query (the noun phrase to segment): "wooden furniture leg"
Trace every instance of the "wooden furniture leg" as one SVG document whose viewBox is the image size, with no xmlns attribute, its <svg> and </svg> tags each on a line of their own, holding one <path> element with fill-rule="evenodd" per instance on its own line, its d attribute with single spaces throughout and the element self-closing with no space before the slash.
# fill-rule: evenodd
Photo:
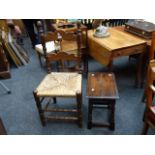
<svg viewBox="0 0 155 155">
<path fill-rule="evenodd" d="M 108 67 L 109 71 L 112 71 L 113 64 L 113 60 L 110 60 L 110 61 L 107 67 Z"/>
<path fill-rule="evenodd" d="M 0 135 L 6 135 L 7 134 L 5 128 L 1 119 L 0 117 Z"/>
<path fill-rule="evenodd" d="M 115 113 L 115 100 L 111 100 L 113 101 L 109 101 L 109 106 L 110 114 L 109 118 L 110 126 L 109 128 L 112 130 L 116 129 L 115 128 L 115 117 L 114 119 Z"/>
<path fill-rule="evenodd" d="M 88 129 L 91 129 L 92 127 L 92 117 L 93 103 L 92 104 L 91 99 L 89 99 L 88 104 L 89 108 L 88 106 L 89 110 L 88 108 Z"/>
<path fill-rule="evenodd" d="M 142 67 L 143 57 L 144 53 L 142 52 L 139 56 L 138 61 L 137 70 L 135 82 L 135 87 L 138 88 L 141 83 L 142 79 L 141 81 L 142 77 L 141 79 L 142 71 Z"/>
<path fill-rule="evenodd" d="M 82 94 L 77 93 L 76 97 L 77 95 L 77 104 L 78 118 L 78 123 L 80 128 L 82 128 Z"/>
<path fill-rule="evenodd" d="M 146 135 L 148 131 L 149 127 L 149 126 L 145 121 L 143 129 L 141 134 L 144 135 Z"/>
<path fill-rule="evenodd" d="M 44 113 L 42 109 L 40 98 L 37 96 L 36 92 L 33 92 L 36 103 L 38 110 L 41 122 L 44 127 L 46 125 L 46 121 L 44 115 Z"/>
</svg>

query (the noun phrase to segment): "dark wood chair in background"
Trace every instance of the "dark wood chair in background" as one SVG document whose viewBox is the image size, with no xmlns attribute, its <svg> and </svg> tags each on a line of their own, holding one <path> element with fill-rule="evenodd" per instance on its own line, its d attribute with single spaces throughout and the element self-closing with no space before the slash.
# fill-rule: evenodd
<svg viewBox="0 0 155 155">
<path fill-rule="evenodd" d="M 82 127 L 82 109 L 81 111 L 82 103 L 82 75 L 80 74 L 81 70 L 79 69 L 80 67 L 81 61 L 81 57 L 80 55 L 76 55 L 73 53 L 69 53 L 61 51 L 53 53 L 46 55 L 48 73 L 51 73 L 45 76 L 45 77 L 39 85 L 35 90 L 34 92 L 34 96 L 37 106 L 42 124 L 42 125 L 46 125 L 47 120 L 59 120 L 74 121 L 78 123 L 79 127 Z M 52 106 L 50 106 L 51 100 L 53 98 L 54 103 L 56 103 L 56 99 L 57 97 L 62 98 L 60 97 L 67 98 L 75 98 L 76 100 L 76 107 L 75 105 L 73 109 L 73 104 L 64 104 L 66 103 L 61 104 L 52 104 Z M 62 71 L 60 72 L 50 72 L 52 71 L 50 62 L 54 62 L 55 61 L 59 62 L 59 71 Z M 72 61 L 73 62 L 75 66 L 68 67 L 68 65 L 72 65 Z M 76 71 L 76 73 L 71 73 L 71 71 Z M 51 111 L 51 115 L 47 115 L 50 113 Z M 64 113 L 62 114 L 60 116 L 60 113 Z"/>
<path fill-rule="evenodd" d="M 39 57 L 40 63 L 41 65 L 41 56 L 44 56 L 46 62 L 47 70 L 49 73 L 51 62 L 53 61 L 49 59 L 49 58 L 52 53 L 65 52 L 69 54 L 74 54 L 79 57 L 81 58 L 81 70 L 83 66 L 83 72 L 87 75 L 88 70 L 87 55 L 87 29 L 83 25 L 81 29 L 81 24 L 77 24 L 76 28 L 71 29 L 71 31 L 69 30 L 61 31 L 61 29 L 55 29 L 55 32 L 49 32 L 46 34 L 44 33 L 43 28 L 40 21 L 40 23 L 38 23 L 38 27 L 40 35 L 41 40 L 41 44 L 37 45 L 36 46 L 36 50 Z M 53 57 L 52 58 L 53 60 Z"/>
<path fill-rule="evenodd" d="M 59 50 L 60 47 L 58 39 L 58 36 L 56 32 L 49 32 L 46 34 L 42 33 L 41 36 L 41 44 L 36 45 L 35 48 L 36 51 L 39 59 L 40 65 L 43 66 L 42 62 L 42 58 L 44 58 L 44 60 L 47 67 L 48 62 L 47 57 L 47 56 L 51 54 L 51 53 L 55 53 L 58 49 Z"/>
<path fill-rule="evenodd" d="M 154 60 L 155 45 L 155 33 L 152 34 L 151 46 L 149 47 L 148 48 L 148 53 L 149 53 L 147 57 L 149 57 L 145 60 L 146 62 L 146 64 L 144 69 L 144 73 L 148 72 L 145 70 L 150 69 L 148 67 L 149 61 Z M 145 88 L 142 98 L 142 102 L 145 102 L 146 96 L 147 88 Z M 144 81 L 143 79 L 142 81 Z M 147 82 L 147 79 L 146 80 Z"/>
<path fill-rule="evenodd" d="M 51 32 L 52 31 L 45 32 L 45 29 L 42 21 L 38 21 L 37 23 L 38 33 L 39 33 L 38 35 L 41 41 L 41 43 L 36 45 L 35 46 L 35 50 L 38 56 L 41 67 L 43 66 L 42 59 L 43 58 L 45 62 L 46 65 L 46 56 L 49 54 L 57 51 L 59 47 L 58 42 L 58 37 L 57 33 Z M 45 36 L 47 37 L 44 37 Z"/>
<path fill-rule="evenodd" d="M 149 127 L 153 127 L 155 130 L 155 105 L 153 103 L 153 96 L 155 92 L 155 88 L 154 84 L 155 78 L 155 60 L 151 60 L 153 61 L 150 61 L 148 68 L 147 84 L 146 89 L 146 108 L 144 116 L 144 126 L 142 132 L 142 134 L 147 134 L 147 132 L 149 128 Z"/>
<path fill-rule="evenodd" d="M 7 133 L 3 123 L 1 117 L 0 119 L 0 135 L 6 135 Z"/>
<path fill-rule="evenodd" d="M 61 38 L 62 36 L 61 41 L 61 51 L 64 52 L 68 53 L 69 54 L 74 54 L 74 55 L 79 57 L 81 60 L 81 69 L 83 73 L 83 74 L 87 75 L 88 69 L 88 62 L 87 57 L 88 53 L 87 38 L 87 28 L 80 25 L 82 24 L 78 23 L 77 24 L 77 28 L 75 30 L 71 31 L 66 31 L 60 30 L 56 31 L 60 34 Z"/>
<path fill-rule="evenodd" d="M 129 19 L 101 19 L 102 20 L 102 25 L 111 27 L 125 25 L 126 22 L 127 24 L 128 20 Z M 88 29 L 92 29 L 93 27 L 93 23 L 95 23 L 95 20 L 98 21 L 96 20 L 101 20 L 99 19 L 84 19 L 80 19 L 82 24 L 86 25 L 88 28 Z"/>
</svg>

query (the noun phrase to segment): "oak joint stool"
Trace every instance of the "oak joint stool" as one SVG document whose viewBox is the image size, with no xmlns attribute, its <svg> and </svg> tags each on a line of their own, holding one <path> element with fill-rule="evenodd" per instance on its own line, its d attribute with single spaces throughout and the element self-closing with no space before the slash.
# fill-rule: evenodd
<svg viewBox="0 0 155 155">
<path fill-rule="evenodd" d="M 88 106 L 89 107 L 88 112 L 88 129 L 90 129 L 93 127 L 108 127 L 112 130 L 116 129 L 115 128 L 114 114 L 115 112 L 115 105 L 116 99 L 119 99 L 117 87 L 114 74 L 112 73 L 90 73 L 88 76 L 87 90 Z M 108 123 L 104 124 L 102 123 L 92 122 L 92 117 L 93 107 L 95 107 L 96 106 L 101 107 L 105 106 L 104 107 L 108 108 L 109 114 L 109 119 Z"/>
</svg>

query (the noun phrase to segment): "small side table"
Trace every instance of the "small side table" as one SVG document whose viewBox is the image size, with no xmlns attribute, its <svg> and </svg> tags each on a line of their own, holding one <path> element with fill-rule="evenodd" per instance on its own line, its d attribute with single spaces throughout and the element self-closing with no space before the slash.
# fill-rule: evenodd
<svg viewBox="0 0 155 155">
<path fill-rule="evenodd" d="M 114 114 L 115 112 L 115 105 L 116 99 L 120 98 L 119 97 L 116 83 L 114 74 L 112 73 L 90 73 L 88 76 L 87 90 L 88 104 L 89 108 L 88 113 L 88 129 L 90 129 L 93 127 L 108 127 L 112 130 L 116 129 L 115 128 Z M 109 111 L 109 122 L 105 124 L 101 123 L 92 122 L 92 116 L 93 106 L 95 105 L 102 105 L 107 107 Z"/>
</svg>

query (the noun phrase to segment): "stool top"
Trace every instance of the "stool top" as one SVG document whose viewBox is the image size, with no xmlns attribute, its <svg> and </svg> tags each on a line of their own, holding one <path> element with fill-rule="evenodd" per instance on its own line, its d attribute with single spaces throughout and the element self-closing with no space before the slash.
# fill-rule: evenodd
<svg viewBox="0 0 155 155">
<path fill-rule="evenodd" d="M 62 97 L 69 96 L 76 96 L 77 93 L 81 93 L 82 81 L 82 75 L 77 73 L 73 73 L 59 72 L 53 72 L 49 74 L 45 76 L 45 77 L 40 84 L 36 89 L 36 92 L 38 96 L 60 96 L 58 97 L 64 96 Z"/>
<path fill-rule="evenodd" d="M 119 97 L 116 83 L 114 74 L 112 73 L 89 73 L 88 77 L 87 88 L 87 96 L 88 98 L 92 98 L 96 99 L 94 98 L 107 99 L 118 99 Z"/>
</svg>

